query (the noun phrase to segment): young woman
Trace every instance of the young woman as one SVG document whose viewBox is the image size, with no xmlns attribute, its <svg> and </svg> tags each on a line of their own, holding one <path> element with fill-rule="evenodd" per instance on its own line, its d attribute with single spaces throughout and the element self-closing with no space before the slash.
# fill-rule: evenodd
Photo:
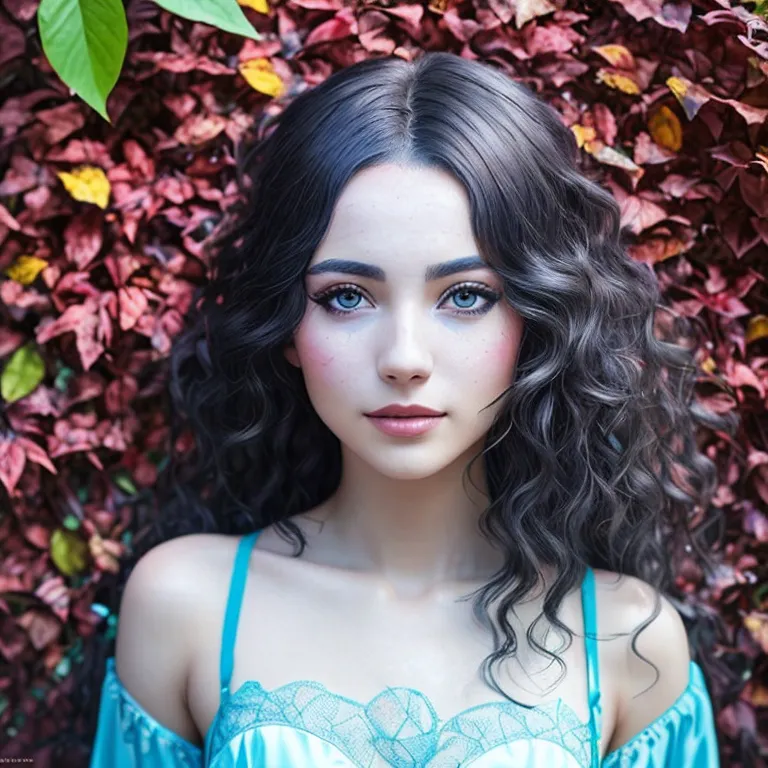
<svg viewBox="0 0 768 768">
<path fill-rule="evenodd" d="M 309 768 L 396 766 L 400 768 L 615 768 L 622 766 L 717 768 L 718 752 L 711 705 L 701 668 L 691 657 L 684 624 L 664 592 L 674 587 L 675 563 L 699 556 L 695 525 L 708 519 L 716 471 L 694 442 L 695 426 L 733 427 L 693 404 L 694 354 L 663 310 L 654 272 L 630 259 L 621 242 L 619 209 L 613 197 L 578 171 L 576 141 L 552 108 L 496 69 L 449 54 L 430 52 L 411 64 L 395 57 L 367 60 L 341 71 L 295 99 L 245 160 L 249 199 L 217 244 L 212 275 L 173 354 L 173 398 L 196 438 L 196 462 L 182 470 L 165 522 L 174 534 L 139 558 L 123 592 L 115 651 L 103 683 L 92 767 Z"/>
</svg>

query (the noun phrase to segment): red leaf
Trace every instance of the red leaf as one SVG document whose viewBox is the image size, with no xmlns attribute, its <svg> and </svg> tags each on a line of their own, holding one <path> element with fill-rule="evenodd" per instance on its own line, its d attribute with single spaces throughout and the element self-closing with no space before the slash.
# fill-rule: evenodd
<svg viewBox="0 0 768 768">
<path fill-rule="evenodd" d="M 627 226 L 637 235 L 667 218 L 667 212 L 660 206 L 639 196 L 627 195 L 620 204 L 621 210 L 621 220 L 622 226 Z"/>
<path fill-rule="evenodd" d="M 23 532 L 25 539 L 40 549 L 47 551 L 49 547 L 50 537 L 50 530 L 47 528 L 39 524 L 32 524 L 24 527 Z"/>
<path fill-rule="evenodd" d="M 47 579 L 35 590 L 35 595 L 43 601 L 53 610 L 55 614 L 62 622 L 67 620 L 69 616 L 70 596 L 69 589 L 61 575 Z M 48 549 L 48 543 L 46 543 L 44 548 Z"/>
<path fill-rule="evenodd" d="M 84 269 L 97 255 L 103 244 L 102 224 L 103 220 L 102 213 L 98 208 L 91 206 L 73 218 L 67 226 L 64 233 L 65 245 L 65 253 L 68 260 L 74 262 L 80 270 Z"/>
<path fill-rule="evenodd" d="M 216 137 L 226 128 L 227 120 L 223 116 L 217 115 L 192 115 L 179 126 L 174 133 L 174 137 L 179 143 L 184 144 L 195 145 L 204 143 Z"/>
<path fill-rule="evenodd" d="M 194 197 L 194 186 L 187 180 L 174 177 L 165 177 L 156 181 L 153 188 L 156 193 L 173 203 L 179 205 Z"/>
<path fill-rule="evenodd" d="M 72 139 L 64 149 L 52 149 L 45 156 L 46 160 L 71 163 L 95 165 L 107 171 L 113 167 L 114 163 L 108 150 L 102 142 L 95 141 L 88 139 Z"/>
<path fill-rule="evenodd" d="M 40 345 L 57 336 L 70 331 L 75 331 L 84 321 L 87 314 L 92 308 L 87 302 L 83 304 L 71 305 L 54 321 L 48 323 L 37 332 L 36 339 Z"/>
<path fill-rule="evenodd" d="M 24 54 L 26 47 L 24 34 L 21 29 L 5 20 L 4 16 L 0 15 L 0 40 L 2 40 L 2 46 L 0 49 L 0 66 L 13 59 Z"/>
<path fill-rule="evenodd" d="M 353 11 L 349 8 L 343 8 L 331 19 L 313 28 L 305 40 L 304 45 L 305 49 L 313 45 L 329 42 L 342 40 L 353 35 L 356 35 L 358 31 L 357 24 Z"/>
<path fill-rule="evenodd" d="M 72 100 L 56 107 L 38 112 L 36 117 L 47 126 L 46 141 L 51 145 L 57 144 L 68 136 L 84 126 L 86 118 L 80 102 Z"/>
<path fill-rule="evenodd" d="M 691 4 L 685 0 L 681 2 L 665 2 L 661 0 L 612 0 L 620 4 L 637 22 L 650 18 L 663 26 L 675 29 L 682 33 L 686 32 L 692 13 Z"/>
<path fill-rule="evenodd" d="M 22 474 L 26 460 L 26 455 L 22 446 L 18 444 L 15 440 L 7 438 L 0 438 L 0 480 L 12 497 L 15 488 Z"/>
<path fill-rule="evenodd" d="M 528 53 L 532 56 L 549 53 L 563 53 L 571 51 L 575 46 L 584 41 L 584 37 L 570 27 L 556 24 L 534 24 L 523 27 L 522 33 Z"/>
<path fill-rule="evenodd" d="M 38 609 L 33 608 L 24 613 L 17 621 L 18 624 L 26 629 L 31 643 L 35 649 L 41 650 L 55 641 L 60 634 L 62 628 L 60 622 L 54 617 L 48 613 Z"/>
<path fill-rule="evenodd" d="M 105 393 L 105 405 L 107 412 L 113 415 L 121 414 L 129 408 L 138 391 L 138 385 L 135 377 L 128 374 L 121 378 L 113 380 L 107 387 Z"/>
<path fill-rule="evenodd" d="M 97 299 L 89 297 L 84 304 L 69 306 L 62 315 L 37 333 L 37 341 L 41 344 L 56 336 L 73 330 L 76 334 L 76 343 L 84 369 L 88 370 L 103 352 L 105 347 L 95 339 L 99 321 L 98 315 L 99 303 Z"/>
<path fill-rule="evenodd" d="M 120 326 L 123 331 L 128 330 L 132 328 L 147 308 L 148 304 L 148 300 L 142 289 L 134 286 L 130 286 L 125 288 L 120 288 L 118 293 Z"/>
<path fill-rule="evenodd" d="M 155 164 L 153 159 L 147 155 L 139 143 L 133 139 L 127 139 L 123 144 L 123 153 L 130 168 L 139 173 L 143 180 L 152 180 L 155 175 Z"/>
<path fill-rule="evenodd" d="M 28 459 L 44 467 L 53 474 L 58 474 L 56 469 L 43 449 L 38 444 L 31 440 L 21 436 L 17 436 L 16 441 L 24 450 Z"/>
</svg>

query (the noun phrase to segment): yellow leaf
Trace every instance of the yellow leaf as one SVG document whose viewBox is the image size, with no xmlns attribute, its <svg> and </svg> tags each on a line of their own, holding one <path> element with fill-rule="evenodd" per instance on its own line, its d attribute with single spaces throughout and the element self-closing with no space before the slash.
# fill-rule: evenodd
<svg viewBox="0 0 768 768">
<path fill-rule="evenodd" d="M 87 565 L 88 545 L 76 534 L 64 529 L 60 528 L 55 530 L 51 536 L 49 552 L 52 560 L 58 569 L 68 577 L 84 571 Z"/>
<path fill-rule="evenodd" d="M 237 0 L 239 5 L 253 9 L 260 13 L 267 14 L 269 13 L 269 6 L 267 0 Z"/>
<path fill-rule="evenodd" d="M 649 119 L 648 126 L 651 134 L 654 140 L 658 145 L 675 152 L 679 151 L 682 146 L 682 129 L 680 121 L 674 112 L 667 105 L 662 105 Z"/>
<path fill-rule="evenodd" d="M 583 147 L 586 142 L 593 141 L 596 137 L 596 132 L 593 127 L 585 126 L 578 124 L 573 124 L 571 129 L 575 136 L 579 147 Z"/>
<path fill-rule="evenodd" d="M 597 73 L 598 80 L 613 88 L 620 90 L 625 93 L 633 95 L 639 94 L 640 90 L 636 82 L 629 77 L 625 75 L 603 69 L 599 69 Z"/>
<path fill-rule="evenodd" d="M 717 365 L 715 360 L 709 355 L 701 364 L 701 369 L 710 374 L 714 373 L 716 369 Z"/>
<path fill-rule="evenodd" d="M 21 399 L 29 394 L 40 384 L 45 374 L 45 365 L 43 360 L 31 343 L 16 350 L 5 367 L 0 378 L 0 393 L 7 403 L 11 403 Z"/>
<path fill-rule="evenodd" d="M 598 46 L 593 49 L 602 56 L 612 65 L 623 69 L 632 70 L 636 68 L 635 62 L 632 54 L 625 46 L 616 44 L 608 44 L 610 45 Z"/>
<path fill-rule="evenodd" d="M 265 58 L 258 58 L 245 61 L 239 65 L 239 71 L 251 87 L 260 92 L 268 95 L 274 97 L 281 95 L 284 89 L 283 83 L 279 76 L 274 72 L 271 62 Z"/>
<path fill-rule="evenodd" d="M 701 107 L 714 97 L 703 87 L 679 77 L 669 77 L 665 82 L 675 96 L 685 112 L 687 118 L 691 120 L 695 117 Z"/>
<path fill-rule="evenodd" d="M 73 199 L 84 202 L 94 203 L 103 209 L 107 208 L 111 188 L 108 178 L 101 168 L 93 166 L 81 166 L 70 172 L 57 172 L 58 176 Z"/>
<path fill-rule="evenodd" d="M 678 77 L 668 77 L 666 81 L 667 85 L 680 102 L 686 94 L 688 89 L 686 82 Z"/>
<path fill-rule="evenodd" d="M 21 255 L 16 259 L 15 263 L 7 268 L 5 272 L 8 277 L 23 285 L 29 285 L 35 280 L 38 275 L 49 263 L 43 259 L 29 255 Z"/>
<path fill-rule="evenodd" d="M 743 624 L 762 647 L 765 652 L 768 652 L 768 614 L 764 614 L 756 612 L 753 612 L 744 617 Z"/>
<path fill-rule="evenodd" d="M 768 316 L 760 314 L 752 317 L 749 321 L 745 336 L 745 339 L 747 343 L 763 338 L 768 337 Z"/>
</svg>

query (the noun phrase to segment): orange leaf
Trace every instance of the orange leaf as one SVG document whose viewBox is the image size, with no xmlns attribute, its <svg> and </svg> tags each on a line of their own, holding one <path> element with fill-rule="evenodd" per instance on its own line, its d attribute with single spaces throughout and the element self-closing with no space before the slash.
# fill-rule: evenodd
<svg viewBox="0 0 768 768">
<path fill-rule="evenodd" d="M 613 66 L 623 69 L 630 70 L 634 70 L 636 66 L 634 58 L 632 54 L 625 46 L 616 44 L 608 44 L 610 45 L 599 46 L 592 49 L 604 58 Z"/>
<path fill-rule="evenodd" d="M 748 343 L 755 341 L 759 339 L 768 337 L 768 316 L 761 314 L 752 317 L 749 321 L 745 335 L 745 341 Z"/>
<path fill-rule="evenodd" d="M 648 122 L 649 130 L 655 142 L 659 145 L 671 151 L 676 152 L 680 150 L 682 146 L 682 129 L 681 124 L 675 113 L 666 105 L 662 105 L 650 118 Z"/>
</svg>

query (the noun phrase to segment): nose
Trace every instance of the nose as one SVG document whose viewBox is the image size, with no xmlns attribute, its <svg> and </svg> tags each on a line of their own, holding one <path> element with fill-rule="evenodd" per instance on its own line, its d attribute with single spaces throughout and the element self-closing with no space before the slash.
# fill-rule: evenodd
<svg viewBox="0 0 768 768">
<path fill-rule="evenodd" d="M 433 369 L 433 358 L 427 342 L 428 324 L 415 308 L 410 311 L 404 311 L 394 316 L 391 322 L 382 325 L 382 339 L 378 364 L 379 376 L 390 383 L 404 383 L 416 379 L 428 379 Z"/>
</svg>

